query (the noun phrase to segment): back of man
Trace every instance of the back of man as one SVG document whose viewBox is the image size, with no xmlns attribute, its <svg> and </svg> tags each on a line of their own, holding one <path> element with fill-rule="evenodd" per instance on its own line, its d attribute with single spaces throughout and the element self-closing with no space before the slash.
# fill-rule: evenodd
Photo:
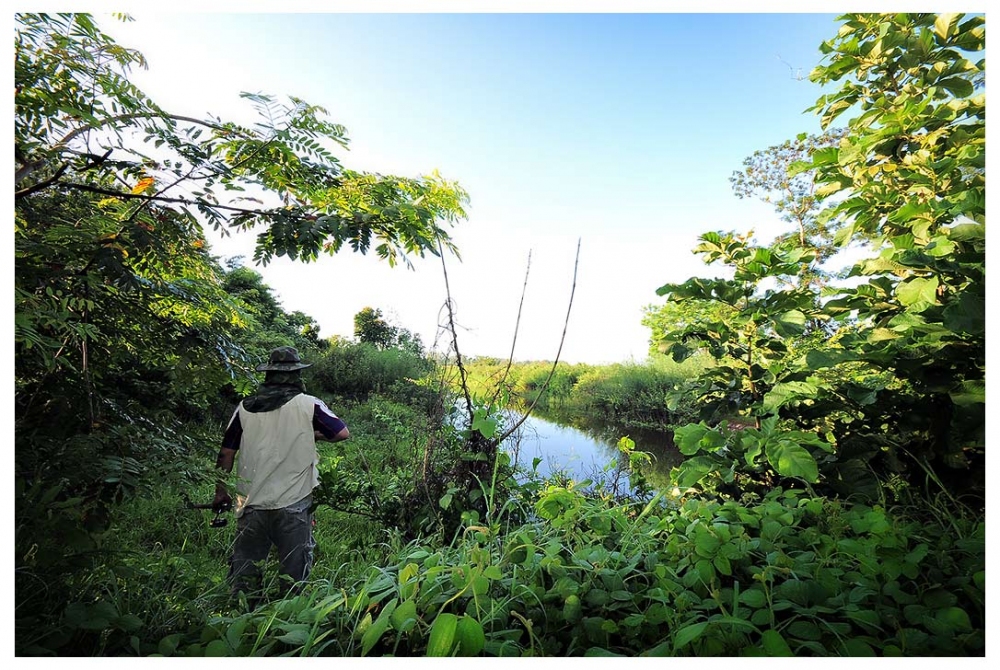
<svg viewBox="0 0 1000 670">
<path fill-rule="evenodd" d="M 274 411 L 253 413 L 245 409 L 242 402 L 238 411 L 243 433 L 239 462 L 238 502 L 237 517 L 242 516 L 242 508 L 273 509 L 285 507 L 299 501 L 310 494 L 313 488 L 319 484 L 316 445 L 312 423 L 317 399 L 307 394 L 300 394 Z"/>
<path fill-rule="evenodd" d="M 228 575 L 234 592 L 259 590 L 261 571 L 257 564 L 268 556 L 272 543 L 277 549 L 282 573 L 297 584 L 305 580 L 311 570 L 313 548 L 311 506 L 311 490 L 319 484 L 316 439 L 340 441 L 350 437 L 346 425 L 319 399 L 307 394 L 300 377 L 300 370 L 311 365 L 301 361 L 295 348 L 283 347 L 273 350 L 268 363 L 256 368 L 266 373 L 265 381 L 255 395 L 244 400 L 234 413 L 227 428 L 217 462 L 218 466 L 228 472 L 239 454 L 236 515 L 239 524 Z M 217 487 L 214 505 L 217 510 L 228 508 L 232 501 L 223 481 Z"/>
</svg>

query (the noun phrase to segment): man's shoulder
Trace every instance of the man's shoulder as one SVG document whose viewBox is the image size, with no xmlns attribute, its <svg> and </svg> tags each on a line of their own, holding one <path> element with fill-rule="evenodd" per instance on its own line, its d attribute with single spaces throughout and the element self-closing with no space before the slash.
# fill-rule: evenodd
<svg viewBox="0 0 1000 670">
<path fill-rule="evenodd" d="M 326 409 L 326 405 L 323 400 L 315 396 L 303 393 L 295 399 L 304 405 L 315 406 L 317 405 Z"/>
<path fill-rule="evenodd" d="M 337 416 L 329 406 L 321 399 L 317 397 L 313 396 L 305 396 L 310 399 L 314 406 L 319 408 L 323 411 L 335 417 Z"/>
</svg>

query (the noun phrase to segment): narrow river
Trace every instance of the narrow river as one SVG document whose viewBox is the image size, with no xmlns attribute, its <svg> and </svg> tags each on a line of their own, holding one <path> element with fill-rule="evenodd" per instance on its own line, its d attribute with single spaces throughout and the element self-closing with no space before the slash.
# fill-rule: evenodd
<svg viewBox="0 0 1000 670">
<path fill-rule="evenodd" d="M 533 413 L 507 443 L 508 450 L 521 467 L 530 470 L 537 458 L 537 470 L 540 475 L 562 474 L 578 482 L 587 479 L 622 494 L 628 492 L 627 458 L 620 453 L 617 445 L 620 437 L 627 436 L 634 440 L 636 450 L 650 453 L 654 462 L 645 470 L 652 483 L 664 480 L 671 467 L 682 460 L 669 432 L 619 427 L 591 419 L 543 417 Z M 512 414 L 512 423 L 522 415 Z"/>
</svg>

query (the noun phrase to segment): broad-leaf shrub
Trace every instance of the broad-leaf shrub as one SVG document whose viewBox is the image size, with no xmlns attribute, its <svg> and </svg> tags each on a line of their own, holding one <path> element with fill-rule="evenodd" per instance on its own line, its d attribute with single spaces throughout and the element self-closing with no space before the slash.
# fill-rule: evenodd
<svg viewBox="0 0 1000 670">
<path fill-rule="evenodd" d="M 955 516 L 947 528 L 905 509 L 842 503 L 778 488 L 756 502 L 653 501 L 643 506 L 618 506 L 587 497 L 574 488 L 548 486 L 533 505 L 538 520 L 518 526 L 467 525 L 450 546 L 440 547 L 415 541 L 361 579 L 333 590 L 318 583 L 310 592 L 266 610 L 222 619 L 198 639 L 184 638 L 174 652 L 204 654 L 215 639 L 214 652 L 246 654 L 253 646 L 270 654 L 563 656 L 600 655 L 758 656 L 973 655 L 984 653 L 984 524 L 978 519 Z"/>
</svg>

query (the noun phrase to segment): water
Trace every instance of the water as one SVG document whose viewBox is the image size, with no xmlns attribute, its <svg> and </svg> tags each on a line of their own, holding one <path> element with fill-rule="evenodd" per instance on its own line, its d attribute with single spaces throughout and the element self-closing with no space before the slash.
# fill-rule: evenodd
<svg viewBox="0 0 1000 670">
<path fill-rule="evenodd" d="M 532 414 L 520 428 L 517 435 L 508 440 L 508 450 L 522 468 L 531 470 L 534 459 L 538 459 L 537 472 L 543 476 L 562 474 L 578 482 L 589 479 L 621 494 L 629 492 L 627 459 L 618 449 L 618 440 L 626 435 L 636 443 L 636 450 L 649 452 L 655 460 L 645 473 L 654 482 L 681 459 L 669 433 L 650 430 L 627 429 L 593 419 L 546 416 Z M 521 417 L 514 414 L 511 418 L 512 423 Z"/>
</svg>

